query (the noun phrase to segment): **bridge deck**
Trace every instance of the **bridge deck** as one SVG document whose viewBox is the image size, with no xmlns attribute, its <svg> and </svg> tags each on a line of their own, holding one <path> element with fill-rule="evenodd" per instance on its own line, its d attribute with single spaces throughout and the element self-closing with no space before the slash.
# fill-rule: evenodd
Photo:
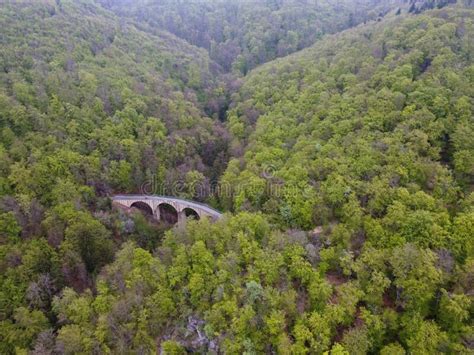
<svg viewBox="0 0 474 355">
<path fill-rule="evenodd" d="M 200 203 L 184 199 L 167 196 L 151 195 L 116 195 L 112 197 L 112 201 L 119 200 L 159 200 L 165 202 L 181 203 L 185 203 L 191 208 L 198 208 L 208 213 L 217 217 L 221 217 L 222 213 L 215 209 L 205 204 Z"/>
</svg>

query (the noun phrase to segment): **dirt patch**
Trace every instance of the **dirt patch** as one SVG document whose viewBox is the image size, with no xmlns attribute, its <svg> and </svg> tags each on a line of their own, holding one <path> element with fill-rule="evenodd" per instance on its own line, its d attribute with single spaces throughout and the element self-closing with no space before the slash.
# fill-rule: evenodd
<svg viewBox="0 0 474 355">
<path fill-rule="evenodd" d="M 348 282 L 348 278 L 345 276 L 337 272 L 331 271 L 332 272 L 328 272 L 325 276 L 326 280 L 333 286 L 338 286 L 347 282 Z"/>
</svg>

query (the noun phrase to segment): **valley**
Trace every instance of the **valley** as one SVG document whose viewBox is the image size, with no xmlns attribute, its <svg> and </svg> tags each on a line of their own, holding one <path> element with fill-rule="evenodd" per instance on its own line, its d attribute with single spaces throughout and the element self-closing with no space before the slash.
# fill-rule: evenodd
<svg viewBox="0 0 474 355">
<path fill-rule="evenodd" d="M 195 0 L 48 0 L 3 2 L 0 11 L 0 354 L 206 353 L 213 354 L 470 354 L 474 348 L 474 41 L 474 9 L 471 1 L 305 0 Z"/>
</svg>

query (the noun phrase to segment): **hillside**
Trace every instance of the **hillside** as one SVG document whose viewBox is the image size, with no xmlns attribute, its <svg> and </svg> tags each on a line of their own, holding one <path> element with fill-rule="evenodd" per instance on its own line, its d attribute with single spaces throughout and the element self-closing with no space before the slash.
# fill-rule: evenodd
<svg viewBox="0 0 474 355">
<path fill-rule="evenodd" d="M 296 0 L 249 2 L 200 1 L 48 0 L 32 2 L 5 2 L 0 8 L 0 354 L 345 354 L 471 354 L 474 350 L 474 84 L 474 11 L 468 2 L 449 5 L 449 0 L 399 2 L 320 2 Z M 110 205 L 113 193 L 143 193 L 165 194 L 202 201 L 220 208 L 225 216 L 216 222 L 189 220 L 174 227 L 154 221 L 139 212 Z M 214 195 L 210 185 L 218 182 Z"/>
<path fill-rule="evenodd" d="M 246 0 L 236 0 L 232 1 L 220 0 L 179 1 L 171 0 L 161 1 L 151 0 L 97 0 L 105 7 L 122 16 L 133 18 L 144 29 L 151 32 L 164 29 L 194 45 L 206 49 L 212 59 L 225 70 L 245 74 L 258 65 L 289 54 L 311 45 L 325 34 L 337 32 L 369 20 L 379 19 L 398 5 L 403 6 L 403 1 L 371 0 L 345 1 L 299 0 L 265 0 L 250 2 Z"/>
<path fill-rule="evenodd" d="M 412 194 L 426 194 L 454 212 L 471 190 L 473 181 L 472 145 L 469 138 L 472 134 L 473 55 L 471 10 L 464 9 L 435 11 L 412 17 L 395 16 L 391 19 L 328 37 L 309 49 L 258 68 L 249 75 L 239 93 L 235 94 L 228 125 L 234 137 L 234 154 L 241 156 L 230 162 L 222 182 L 231 186 L 243 186 L 228 204 L 237 210 L 241 208 L 267 211 L 282 223 L 292 226 L 308 228 L 340 218 L 346 203 L 360 205 L 356 208 L 377 216 L 384 215 L 400 189 Z M 280 186 L 279 196 L 265 195 L 272 185 Z"/>
<path fill-rule="evenodd" d="M 56 326 L 57 319 L 51 307 L 52 300 L 66 285 L 81 290 L 94 286 L 94 279 L 102 266 L 111 261 L 122 240 L 136 239 L 139 245 L 153 247 L 163 232 L 147 225 L 141 216 L 130 217 L 114 215 L 110 209 L 109 194 L 141 191 L 142 186 L 152 184 L 155 193 L 174 193 L 175 181 L 207 183 L 218 176 L 227 160 L 227 134 L 221 123 L 210 117 L 213 113 L 212 103 L 219 101 L 223 89 L 217 79 L 219 72 L 212 64 L 207 53 L 164 31 L 152 35 L 142 31 L 91 1 L 4 2 L 0 9 L 0 196 L 0 353 L 11 353 L 15 347 L 28 349 L 38 333 L 33 323 L 27 326 L 21 321 L 34 321 L 36 315 L 41 325 Z M 179 190 L 185 196 L 194 196 L 194 190 Z"/>
<path fill-rule="evenodd" d="M 207 116 L 212 113 L 211 103 L 218 100 L 222 89 L 216 79 L 218 75 L 206 53 L 165 32 L 154 35 L 142 32 L 89 1 L 75 2 L 61 1 L 59 6 L 52 0 L 50 3 L 3 5 L 0 18 L 5 25 L 2 31 L 2 59 L 0 109 L 3 148 L 13 167 L 4 169 L 2 177 L 14 182 L 17 190 L 29 196 L 45 201 L 51 198 L 50 191 L 59 179 L 112 191 L 135 191 L 153 175 L 158 176 L 159 184 L 179 178 L 192 171 L 203 179 L 216 177 L 225 159 L 226 144 L 221 125 Z M 49 170 L 48 166 L 60 164 L 61 159 L 66 169 L 55 177 L 34 179 L 36 172 Z M 72 171 L 80 161 L 81 173 Z M 26 174 L 32 176 L 33 180 L 22 177 Z"/>
</svg>

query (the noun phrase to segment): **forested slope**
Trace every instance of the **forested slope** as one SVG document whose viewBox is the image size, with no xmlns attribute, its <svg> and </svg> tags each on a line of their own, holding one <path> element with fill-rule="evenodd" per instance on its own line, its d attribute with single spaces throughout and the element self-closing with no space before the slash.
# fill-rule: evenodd
<svg viewBox="0 0 474 355">
<path fill-rule="evenodd" d="M 398 5 L 402 6 L 404 1 L 370 0 L 347 1 L 297 0 L 262 0 L 258 1 L 236 0 L 232 1 L 220 0 L 195 0 L 191 1 L 161 0 L 97 0 L 102 4 L 120 15 L 135 19 L 141 27 L 151 32 L 161 29 L 169 31 L 192 44 L 206 49 L 212 59 L 227 71 L 233 71 L 245 74 L 258 65 L 278 57 L 287 55 L 310 45 L 327 33 L 333 33 L 369 20 L 379 19 Z"/>
<path fill-rule="evenodd" d="M 439 10 L 416 16 L 400 17 L 328 37 L 310 49 L 264 66 L 251 73 L 239 93 L 234 95 L 234 106 L 229 112 L 229 127 L 234 137 L 233 148 L 240 157 L 231 161 L 223 178 L 229 186 L 242 186 L 228 202 L 229 206 L 266 211 L 286 225 L 307 228 L 341 218 L 344 213 L 360 213 L 380 217 L 386 215 L 402 190 L 409 195 L 417 194 L 429 197 L 435 205 L 451 212 L 458 211 L 472 190 L 473 174 L 472 118 L 473 74 L 472 10 L 464 9 Z M 273 185 L 280 187 L 278 196 L 264 193 Z"/>
<path fill-rule="evenodd" d="M 166 32 L 151 34 L 143 32 L 127 21 L 123 21 L 93 2 L 78 1 L 3 2 L 0 8 L 0 210 L 0 353 L 10 353 L 16 348 L 28 348 L 42 327 L 53 328 L 58 320 L 51 309 L 51 300 L 67 285 L 81 291 L 94 285 L 94 278 L 102 266 L 112 260 L 115 250 L 123 239 L 140 239 L 139 245 L 152 247 L 157 241 L 160 231 L 146 225 L 141 217 L 118 216 L 110 214 L 109 196 L 114 192 L 138 192 L 143 184 L 153 182 L 157 193 L 167 193 L 175 181 L 205 182 L 218 176 L 226 161 L 226 133 L 221 123 L 207 116 L 213 113 L 208 104 L 220 100 L 222 89 L 216 79 L 219 74 L 205 52 Z M 193 191 L 180 191 L 186 196 L 193 197 Z"/>
<path fill-rule="evenodd" d="M 89 0 L 2 3 L 0 13 L 0 353 L 69 354 L 133 353 L 320 354 L 406 354 L 472 353 L 474 346 L 474 234 L 473 58 L 474 10 L 460 4 L 417 14 L 436 5 L 416 2 L 413 12 L 393 11 L 384 18 L 322 39 L 309 48 L 255 69 L 240 81 L 229 80 L 206 52 L 164 30 L 152 13 L 146 23 L 137 22 L 136 13 L 111 12 Z M 171 188 L 180 182 L 178 194 L 195 198 L 195 185 L 205 186 L 220 177 L 220 188 L 214 201 L 228 214 L 216 223 L 193 221 L 164 232 L 138 215 L 111 208 L 108 197 L 115 192 L 139 192 L 143 183 Z M 255 10 L 255 16 L 237 24 L 245 31 L 271 15 Z M 227 122 L 218 121 L 231 91 L 232 99 Z M 172 2 L 163 2 L 163 7 L 173 13 Z M 206 32 L 190 23 L 189 31 Z M 245 53 L 246 41 L 237 45 Z"/>
<path fill-rule="evenodd" d="M 0 101 L 3 149 L 12 166 L 3 170 L 2 178 L 15 183 L 15 188 L 25 194 L 46 200 L 51 199 L 50 189 L 56 184 L 56 177 L 41 176 L 37 179 L 31 179 L 52 165 L 61 165 L 64 170 L 72 171 L 77 163 L 83 167 L 73 176 L 86 185 L 102 184 L 106 190 L 134 191 L 153 174 L 157 174 L 163 182 L 169 174 L 169 180 L 193 170 L 210 176 L 219 172 L 218 154 L 225 155 L 225 135 L 221 134 L 219 124 L 206 117 L 210 111 L 208 103 L 218 100 L 221 91 L 216 80 L 218 73 L 214 70 L 206 53 L 166 32 L 152 35 L 140 31 L 89 1 L 77 2 L 61 1 L 59 6 L 53 0 L 49 3 L 2 5 L 2 70 L 0 76 L 2 85 Z M 58 168 L 58 177 L 67 180 L 67 173 Z"/>
</svg>

